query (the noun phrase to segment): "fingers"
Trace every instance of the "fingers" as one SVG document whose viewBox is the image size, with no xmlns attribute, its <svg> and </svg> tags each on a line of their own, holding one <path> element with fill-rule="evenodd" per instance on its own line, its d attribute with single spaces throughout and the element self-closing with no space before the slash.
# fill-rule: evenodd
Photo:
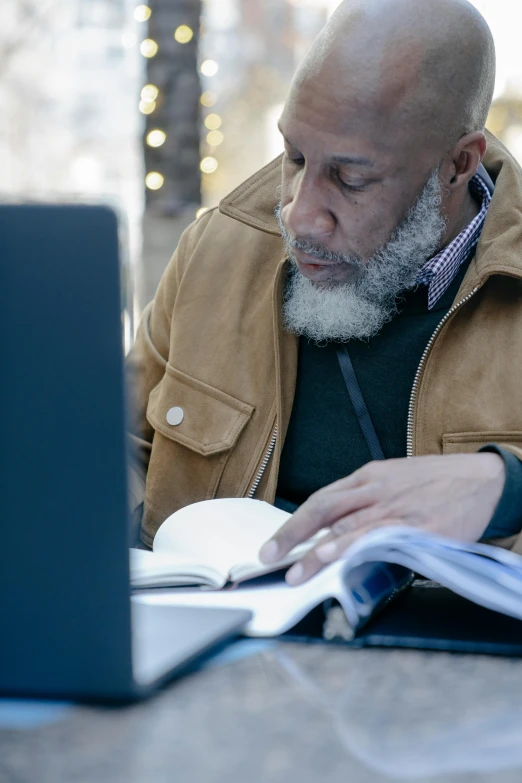
<svg viewBox="0 0 522 783">
<path fill-rule="evenodd" d="M 317 559 L 323 566 L 329 564 L 342 556 L 347 550 L 357 539 L 374 530 L 385 527 L 404 524 L 404 520 L 394 519 L 382 519 L 359 528 L 356 532 L 347 533 L 327 542 L 322 542 L 315 550 L 315 555 Z"/>
<path fill-rule="evenodd" d="M 340 558 L 356 540 L 375 529 L 404 523 L 397 519 L 383 519 L 376 522 L 370 522 L 362 527 L 349 533 L 344 534 L 338 537 L 333 533 L 324 538 L 320 544 L 311 551 L 301 560 L 292 566 L 287 573 L 285 578 L 288 584 L 296 586 L 305 582 L 314 576 L 327 565 Z"/>
<path fill-rule="evenodd" d="M 312 495 L 262 548 L 259 554 L 261 561 L 267 564 L 274 563 L 286 556 L 295 546 L 305 541 L 321 529 L 329 526 L 341 519 L 354 512 L 374 504 L 378 494 L 378 484 L 367 484 L 350 489 L 346 489 L 346 481 L 343 480 Z"/>
<path fill-rule="evenodd" d="M 292 566 L 287 572 L 285 578 L 288 584 L 293 586 L 305 582 L 325 567 L 325 563 L 320 560 L 317 554 L 317 548 L 308 553 L 299 561 Z M 327 544 L 335 539 L 335 535 L 331 534 L 322 539 L 322 543 Z"/>
</svg>

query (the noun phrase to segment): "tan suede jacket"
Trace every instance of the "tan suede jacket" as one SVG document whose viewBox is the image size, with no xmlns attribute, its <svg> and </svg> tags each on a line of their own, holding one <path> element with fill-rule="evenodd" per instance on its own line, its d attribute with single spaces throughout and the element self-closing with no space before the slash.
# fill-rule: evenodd
<svg viewBox="0 0 522 783">
<path fill-rule="evenodd" d="M 274 502 L 281 451 L 291 412 L 296 378 L 298 339 L 283 329 L 281 319 L 285 258 L 274 213 L 282 163 L 279 157 L 232 192 L 217 209 L 206 213 L 186 230 L 159 286 L 154 302 L 146 308 L 128 362 L 131 399 L 134 413 L 131 437 L 136 452 L 131 478 L 134 517 L 142 517 L 142 539 L 149 546 L 162 520 L 179 508 L 193 502 L 216 497 L 250 496 Z M 522 170 L 508 151 L 490 134 L 484 164 L 496 186 L 479 246 L 453 305 L 428 343 L 411 392 L 407 455 L 471 453 L 490 441 L 498 443 L 522 458 Z M 182 408 L 183 418 L 180 424 L 170 424 L 166 414 L 173 408 Z M 522 535 L 501 543 L 522 553 Z"/>
</svg>

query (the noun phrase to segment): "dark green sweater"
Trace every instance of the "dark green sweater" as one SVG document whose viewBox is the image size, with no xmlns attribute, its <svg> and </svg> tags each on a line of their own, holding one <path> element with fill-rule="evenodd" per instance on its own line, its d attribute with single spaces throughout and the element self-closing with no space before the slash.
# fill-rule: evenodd
<svg viewBox="0 0 522 783">
<path fill-rule="evenodd" d="M 370 461 L 371 457 L 343 379 L 338 362 L 335 342 L 319 347 L 305 338 L 300 338 L 298 368 L 295 398 L 281 460 L 277 491 L 276 505 L 292 512 L 315 491 L 351 473 Z M 405 457 L 409 401 L 416 371 L 427 343 L 440 322 L 452 305 L 468 265 L 464 262 L 454 282 L 430 312 L 427 305 L 427 288 L 423 286 L 404 294 L 399 304 L 399 313 L 370 341 L 352 340 L 348 345 L 355 373 L 386 459 Z M 509 535 L 522 529 L 522 463 L 508 451 L 491 446 L 505 459 L 507 478 L 502 498 L 484 538 Z"/>
</svg>

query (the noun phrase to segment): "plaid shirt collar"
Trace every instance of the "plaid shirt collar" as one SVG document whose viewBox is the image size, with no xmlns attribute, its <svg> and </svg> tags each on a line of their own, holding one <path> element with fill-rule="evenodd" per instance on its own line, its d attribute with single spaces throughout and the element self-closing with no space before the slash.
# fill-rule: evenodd
<svg viewBox="0 0 522 783">
<path fill-rule="evenodd" d="M 469 182 L 470 193 L 482 201 L 481 211 L 452 242 L 438 254 L 425 263 L 421 269 L 417 278 L 417 285 L 428 285 L 428 309 L 432 309 L 451 284 L 455 277 L 463 261 L 468 257 L 479 241 L 489 206 L 491 202 L 491 195 L 488 188 L 479 175 L 475 175 Z"/>
</svg>

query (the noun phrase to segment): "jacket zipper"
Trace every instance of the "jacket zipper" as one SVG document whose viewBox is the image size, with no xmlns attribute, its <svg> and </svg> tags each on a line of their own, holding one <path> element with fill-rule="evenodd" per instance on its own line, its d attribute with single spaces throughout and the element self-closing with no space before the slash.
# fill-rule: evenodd
<svg viewBox="0 0 522 783">
<path fill-rule="evenodd" d="M 415 376 L 409 405 L 407 431 L 407 458 L 413 457 L 413 430 L 415 407 L 417 402 L 419 382 L 429 353 L 434 343 L 442 328 L 451 316 L 463 305 L 479 290 L 480 286 L 477 286 L 463 299 L 453 306 L 446 314 L 439 324 L 430 339 L 423 353 Z"/>
<path fill-rule="evenodd" d="M 276 444 L 278 430 L 276 426 L 272 434 L 268 448 L 263 458 L 262 462 L 247 496 L 249 498 L 253 498 L 262 478 L 266 468 L 269 462 Z"/>
<path fill-rule="evenodd" d="M 428 355 L 437 337 L 447 320 L 478 291 L 480 286 L 477 286 L 464 298 L 451 308 L 439 324 L 430 339 L 422 355 L 420 363 L 415 376 L 409 406 L 407 432 L 407 457 L 413 457 L 413 423 L 416 401 L 417 403 L 419 381 Z M 249 498 L 253 498 L 263 476 L 274 450 L 277 439 L 277 434 L 278 430 L 276 426 L 272 434 L 268 447 L 256 476 L 247 496 Z"/>
</svg>

